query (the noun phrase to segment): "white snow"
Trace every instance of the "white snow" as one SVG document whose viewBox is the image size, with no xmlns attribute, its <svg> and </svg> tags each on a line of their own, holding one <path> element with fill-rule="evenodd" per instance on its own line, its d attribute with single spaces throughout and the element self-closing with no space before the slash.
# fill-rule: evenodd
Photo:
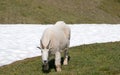
<svg viewBox="0 0 120 75">
<path fill-rule="evenodd" d="M 40 38 L 45 28 L 49 27 L 53 24 L 47 25 L 28 24 L 16 24 L 8 25 L 10 24 L 1 25 L 0 23 L 0 66 L 2 66 L 8 64 L 9 64 L 18 60 L 22 60 L 23 59 L 32 57 L 39 56 L 41 55 L 41 51 L 36 47 L 40 45 L 39 44 Z M 75 24 L 73 25 L 69 24 L 69 25 L 71 28 L 71 42 L 70 47 L 79 45 L 88 44 L 96 43 L 111 42 L 120 41 L 120 24 L 116 25 L 104 24 Z"/>
</svg>

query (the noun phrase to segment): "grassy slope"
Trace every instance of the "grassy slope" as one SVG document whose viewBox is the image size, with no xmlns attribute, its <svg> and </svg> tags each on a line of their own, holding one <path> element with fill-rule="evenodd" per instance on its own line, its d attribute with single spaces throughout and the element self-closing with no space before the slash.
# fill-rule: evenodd
<svg viewBox="0 0 120 75">
<path fill-rule="evenodd" d="M 54 69 L 54 66 L 51 66 L 51 70 L 52 71 L 47 74 L 50 75 L 120 75 L 120 42 L 117 42 L 113 43 L 108 43 L 100 44 L 84 45 L 76 47 L 70 48 L 70 52 L 71 58 L 68 66 L 62 66 L 62 72 L 57 73 Z M 47 75 L 41 71 L 41 65 L 42 65 L 40 57 L 34 57 L 36 58 L 31 58 L 20 61 L 18 61 L 12 64 L 6 66 L 0 67 L 0 75 Z M 53 61 L 51 61 L 51 65 L 53 64 Z"/>
<path fill-rule="evenodd" d="M 59 20 L 63 20 L 68 23 L 120 23 L 120 0 L 0 0 L 0 23 L 54 23 Z"/>
</svg>

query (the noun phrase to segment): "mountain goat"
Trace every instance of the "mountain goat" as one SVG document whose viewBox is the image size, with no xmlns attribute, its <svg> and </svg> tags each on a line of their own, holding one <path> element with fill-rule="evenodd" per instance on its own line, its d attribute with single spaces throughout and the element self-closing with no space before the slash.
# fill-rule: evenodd
<svg viewBox="0 0 120 75">
<path fill-rule="evenodd" d="M 45 30 L 43 33 L 43 34 L 40 40 L 40 47 L 42 56 L 42 60 L 44 68 L 42 69 L 47 70 L 49 69 L 48 59 L 50 54 L 54 54 L 55 56 L 55 63 L 57 73 L 59 71 L 61 71 L 61 52 L 64 52 L 65 56 L 63 64 L 66 65 L 68 64 L 68 50 L 70 42 L 70 39 L 71 31 L 69 27 L 70 26 L 68 26 L 62 21 L 58 21 L 56 24 L 46 29 Z"/>
</svg>

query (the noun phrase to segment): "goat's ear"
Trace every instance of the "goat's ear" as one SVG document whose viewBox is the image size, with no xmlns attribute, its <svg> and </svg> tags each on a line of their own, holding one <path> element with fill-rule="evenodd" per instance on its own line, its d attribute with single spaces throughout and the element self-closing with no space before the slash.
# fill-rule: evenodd
<svg viewBox="0 0 120 75">
<path fill-rule="evenodd" d="M 42 49 L 38 46 L 37 48 L 40 49 Z"/>
<path fill-rule="evenodd" d="M 43 40 L 40 40 L 41 48 L 44 49 L 44 47 L 42 41 Z"/>
</svg>

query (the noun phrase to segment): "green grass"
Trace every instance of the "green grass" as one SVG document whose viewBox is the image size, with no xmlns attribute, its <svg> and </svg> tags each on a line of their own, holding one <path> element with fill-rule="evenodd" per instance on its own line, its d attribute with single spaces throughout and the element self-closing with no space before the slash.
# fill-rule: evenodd
<svg viewBox="0 0 120 75">
<path fill-rule="evenodd" d="M 52 57 L 50 61 L 51 67 L 50 65 L 51 70 L 48 74 L 47 72 L 48 75 L 120 75 L 120 42 L 116 42 L 112 43 L 108 43 L 98 44 L 84 45 L 70 48 L 70 53 L 71 59 L 70 57 L 69 65 L 67 66 L 63 66 L 62 64 L 62 72 L 55 72 L 55 71 L 54 67 L 53 62 L 54 64 L 53 59 Z M 41 57 L 36 57 L 27 59 L 19 61 L 18 61 L 9 65 L 8 65 L 1 67 L 0 68 L 0 75 L 46 75 L 46 74 L 42 72 L 42 66 Z"/>
<path fill-rule="evenodd" d="M 62 20 L 66 22 L 67 23 L 120 23 L 120 12 L 119 14 L 120 8 L 120 0 L 51 0 L 53 1 L 49 0 L 0 0 L 0 23 L 24 23 L 40 23 L 45 24 L 54 23 L 59 20 Z"/>
</svg>

